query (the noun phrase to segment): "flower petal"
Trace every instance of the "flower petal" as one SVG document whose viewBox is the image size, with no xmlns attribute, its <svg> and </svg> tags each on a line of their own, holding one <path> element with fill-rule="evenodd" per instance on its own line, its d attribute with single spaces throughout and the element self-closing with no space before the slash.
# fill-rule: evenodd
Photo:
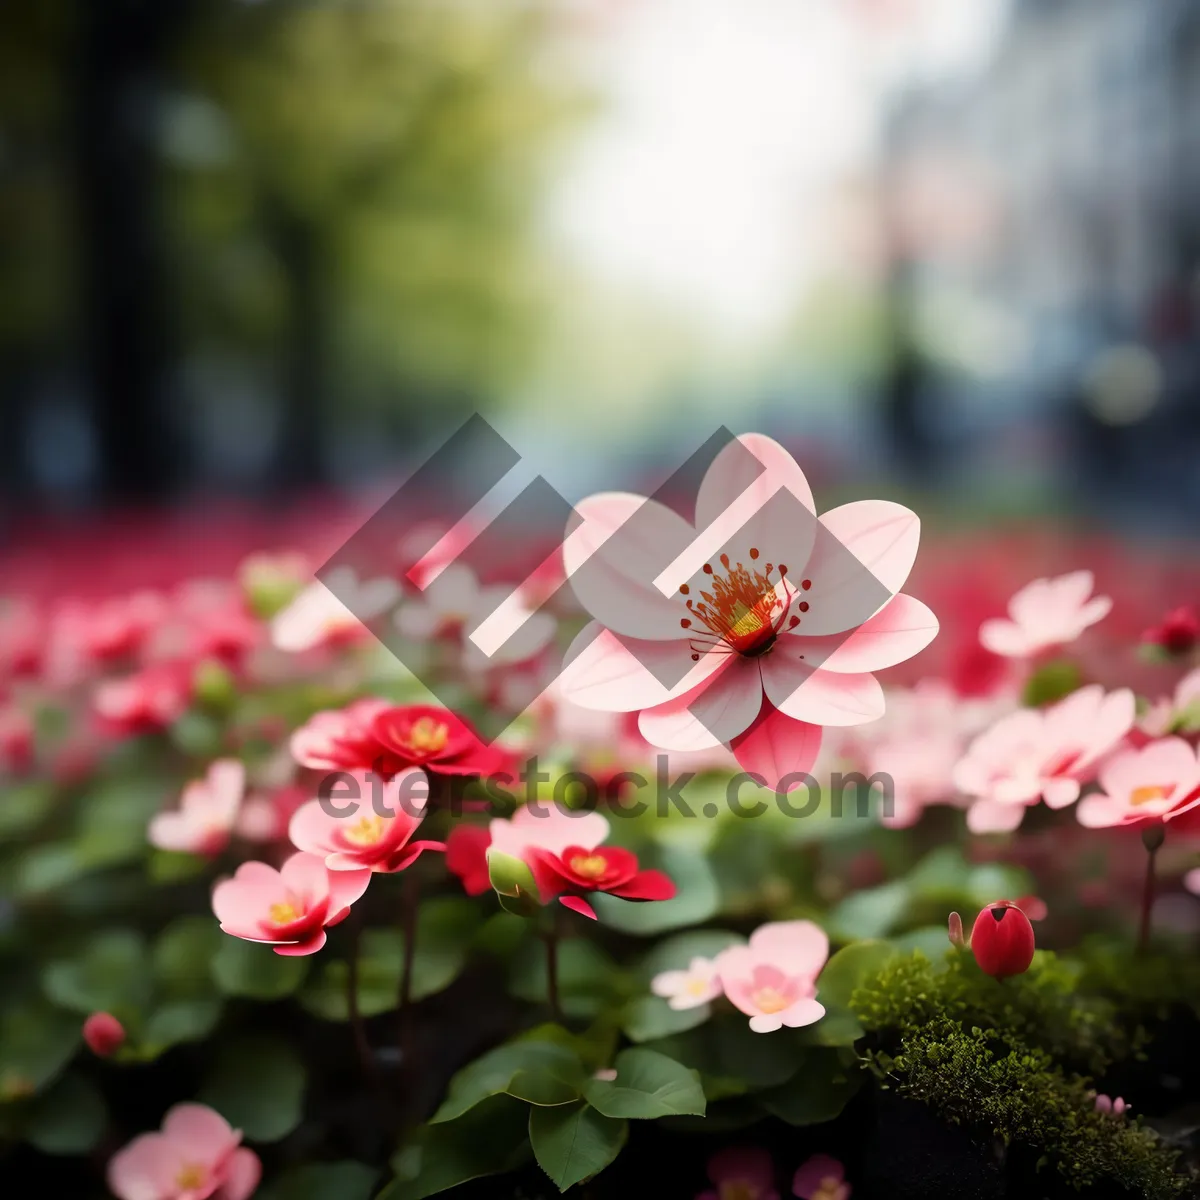
<svg viewBox="0 0 1200 1200">
<path fill-rule="evenodd" d="M 822 733 L 820 727 L 794 720 L 765 703 L 755 722 L 746 732 L 733 740 L 731 747 L 739 763 L 746 771 L 763 779 L 766 786 L 778 792 L 786 780 L 786 791 L 790 792 L 805 782 L 803 776 L 810 770 L 820 749 Z"/>
<path fill-rule="evenodd" d="M 559 901 L 563 906 L 592 920 L 598 920 L 597 914 L 589 902 L 582 897 L 574 895 L 559 896 Z"/>
<path fill-rule="evenodd" d="M 641 870 L 629 881 L 617 887 L 609 889 L 610 894 L 628 900 L 653 901 L 668 900 L 676 896 L 676 885 L 667 875 L 659 870 Z"/>
<path fill-rule="evenodd" d="M 978 834 L 1004 832 L 1010 832 L 1019 827 L 1023 819 L 1026 806 L 1021 804 L 1003 804 L 986 800 L 981 800 L 972 804 L 967 813 L 967 826 L 970 832 Z"/>
<path fill-rule="evenodd" d="M 847 636 L 806 637 L 799 631 L 782 635 L 780 641 L 791 639 L 803 644 L 798 647 L 808 665 L 839 673 L 871 672 L 895 665 L 916 655 L 934 639 L 939 629 L 938 619 L 925 604 L 908 595 L 898 594 L 874 615 Z"/>
<path fill-rule="evenodd" d="M 876 720 L 884 714 L 886 704 L 882 688 L 872 674 L 843 674 L 812 668 L 803 660 L 803 639 L 787 638 L 779 640 L 772 652 L 761 659 L 763 688 L 769 701 L 782 712 L 795 720 L 823 726 L 856 726 Z"/>
</svg>

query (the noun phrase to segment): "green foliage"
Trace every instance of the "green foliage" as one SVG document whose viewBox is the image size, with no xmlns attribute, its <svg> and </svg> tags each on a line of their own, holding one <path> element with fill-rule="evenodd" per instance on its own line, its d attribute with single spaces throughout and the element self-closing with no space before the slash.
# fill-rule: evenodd
<svg viewBox="0 0 1200 1200">
<path fill-rule="evenodd" d="M 1053 704 L 1069 695 L 1081 686 L 1082 678 L 1078 665 L 1070 659 L 1061 659 L 1046 664 L 1038 669 L 1027 681 L 1023 695 L 1023 703 L 1029 707 L 1039 707 Z"/>
<path fill-rule="evenodd" d="M 357 1162 L 344 1161 L 335 1163 L 320 1163 L 304 1165 L 284 1172 L 270 1186 L 254 1194 L 261 1200 L 369 1200 L 379 1175 L 378 1170 Z"/>
<path fill-rule="evenodd" d="M 253 1141 L 272 1142 L 283 1138 L 298 1125 L 302 1116 L 306 1074 L 304 1066 L 290 1044 L 282 1040 L 260 1036 L 234 1039 L 224 1044 L 201 1090 L 199 1100 L 220 1112 L 232 1126 L 243 1130 L 247 1138 Z"/>
<path fill-rule="evenodd" d="M 1032 1147 L 1041 1152 L 1041 1163 L 1053 1167 L 1078 1189 L 1109 1180 L 1148 1200 L 1164 1200 L 1184 1194 L 1188 1183 L 1172 1169 L 1177 1154 L 1166 1149 L 1157 1135 L 1137 1124 L 1096 1111 L 1093 1092 L 1083 1077 L 1067 1075 L 1042 1048 L 1026 1045 L 997 1029 L 965 1028 L 942 1016 L 905 1035 L 895 1056 L 875 1051 L 870 1061 L 883 1078 L 896 1080 L 901 1093 L 927 1103 L 945 1120 L 989 1133 L 1006 1143 Z"/>
<path fill-rule="evenodd" d="M 1126 1021 L 1146 1021 L 1166 1018 L 1174 1007 L 1188 1008 L 1200 1018 L 1200 959 L 1191 953 L 1169 954 L 1139 958 L 1136 963 L 1131 962 L 1128 945 L 1102 936 L 1086 940 L 1079 951 L 1083 968 L 1080 983 L 1082 988 L 1107 997 L 1117 1006 Z"/>
<path fill-rule="evenodd" d="M 616 1080 L 593 1078 L 587 1082 L 583 1092 L 589 1104 L 606 1117 L 644 1119 L 690 1114 L 704 1116 L 706 1101 L 699 1074 L 664 1055 L 644 1048 L 623 1050 L 615 1060 Z"/>
<path fill-rule="evenodd" d="M 582 1102 L 561 1108 L 535 1108 L 529 1114 L 529 1140 L 538 1163 L 554 1183 L 563 1191 L 599 1173 L 615 1159 L 624 1145 L 628 1134 L 628 1121 L 603 1115 L 587 1103 Z"/>
</svg>

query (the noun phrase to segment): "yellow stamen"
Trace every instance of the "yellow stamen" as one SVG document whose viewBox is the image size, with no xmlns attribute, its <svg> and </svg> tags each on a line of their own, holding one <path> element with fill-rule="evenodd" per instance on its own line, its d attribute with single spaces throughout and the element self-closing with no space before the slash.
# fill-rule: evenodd
<svg viewBox="0 0 1200 1200">
<path fill-rule="evenodd" d="M 384 833 L 384 819 L 378 815 L 363 817 L 345 833 L 346 839 L 356 845 L 365 846 L 377 844 L 382 838 Z"/>
<path fill-rule="evenodd" d="M 789 1007 L 790 1001 L 780 992 L 776 988 L 767 987 L 757 990 L 753 995 L 754 1003 L 762 1013 L 767 1014 L 777 1013 Z"/>
<path fill-rule="evenodd" d="M 721 1200 L 758 1200 L 759 1194 L 759 1189 L 751 1184 L 740 1180 L 723 1182 L 720 1186 L 719 1196 Z"/>
<path fill-rule="evenodd" d="M 299 919 L 304 914 L 290 901 L 272 904 L 269 909 L 270 920 L 277 925 L 286 925 Z"/>
<path fill-rule="evenodd" d="M 449 733 L 448 726 L 429 717 L 422 717 L 413 723 L 404 739 L 405 743 L 411 750 L 422 753 L 435 753 L 443 749 L 448 741 Z"/>
<path fill-rule="evenodd" d="M 598 878 L 604 874 L 607 868 L 606 859 L 601 855 L 593 854 L 589 855 L 578 855 L 572 858 L 570 866 L 575 873 L 585 878 L 594 879 Z"/>
<path fill-rule="evenodd" d="M 686 983 L 685 991 L 692 996 L 700 996 L 709 990 L 709 981 L 700 977 L 694 977 Z"/>
<path fill-rule="evenodd" d="M 1135 788 L 1129 800 L 1132 806 L 1138 806 L 1167 799 L 1174 790 L 1173 786 L 1162 786 L 1149 785 Z"/>
<path fill-rule="evenodd" d="M 203 1186 L 207 1180 L 208 1172 L 204 1166 L 196 1164 L 185 1164 L 181 1169 L 176 1178 L 176 1186 L 181 1189 L 194 1189 Z"/>
</svg>

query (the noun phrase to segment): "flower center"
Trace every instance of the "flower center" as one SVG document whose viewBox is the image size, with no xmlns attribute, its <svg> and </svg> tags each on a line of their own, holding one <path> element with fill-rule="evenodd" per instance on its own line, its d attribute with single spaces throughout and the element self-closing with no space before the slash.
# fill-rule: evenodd
<svg viewBox="0 0 1200 1200">
<path fill-rule="evenodd" d="M 570 867 L 575 874 L 586 879 L 599 879 L 607 869 L 607 862 L 603 855 L 596 854 L 574 856 L 570 862 Z"/>
<path fill-rule="evenodd" d="M 430 717 L 420 717 L 412 724 L 403 740 L 409 749 L 415 752 L 427 754 L 439 752 L 445 747 L 449 736 L 448 726 Z"/>
<path fill-rule="evenodd" d="M 699 602 L 690 596 L 690 585 L 684 584 L 680 589 L 691 617 L 680 620 L 683 629 L 696 629 L 696 620 L 705 628 L 697 631 L 691 643 L 693 661 L 719 644 L 745 657 L 755 657 L 769 651 L 786 624 L 788 630 L 799 624 L 801 616 L 788 615 L 796 592 L 786 578 L 788 566 L 768 563 L 761 569 L 754 564 L 761 552 L 752 546 L 749 551 L 751 566 L 731 562 L 728 553 L 718 558 L 723 571 L 718 573 L 711 564 L 704 564 L 703 572 L 712 577 L 711 590 L 701 590 Z M 811 587 L 811 580 L 804 580 L 801 586 L 806 590 Z M 807 602 L 797 605 L 801 612 L 808 610 Z"/>
<path fill-rule="evenodd" d="M 273 904 L 269 907 L 269 915 L 272 922 L 281 926 L 289 924 L 299 919 L 303 914 L 303 910 L 297 907 L 295 901 L 290 900 Z"/>
<path fill-rule="evenodd" d="M 842 1185 L 840 1181 L 831 1176 L 822 1179 L 817 1189 L 812 1193 L 811 1200 L 842 1200 Z"/>
<path fill-rule="evenodd" d="M 744 1180 L 724 1181 L 720 1186 L 719 1194 L 720 1200 L 759 1200 L 760 1190 L 756 1185 Z"/>
<path fill-rule="evenodd" d="M 176 1177 L 175 1184 L 181 1190 L 201 1188 L 207 1181 L 208 1172 L 204 1165 L 190 1163 L 183 1166 Z"/>
<path fill-rule="evenodd" d="M 757 1008 L 764 1014 L 772 1014 L 780 1012 L 789 1007 L 790 1001 L 781 991 L 773 987 L 763 987 L 754 992 L 752 998 Z"/>
<path fill-rule="evenodd" d="M 1130 804 L 1134 807 L 1168 799 L 1174 790 L 1174 785 L 1163 786 L 1159 785 L 1146 785 L 1134 789 L 1130 797 Z"/>
<path fill-rule="evenodd" d="M 697 997 L 706 993 L 709 988 L 709 981 L 702 977 L 697 976 L 689 979 L 685 987 L 686 994 Z"/>
<path fill-rule="evenodd" d="M 356 845 L 367 846 L 376 844 L 382 839 L 384 831 L 384 819 L 378 815 L 363 817 L 345 833 L 346 839 Z"/>
</svg>

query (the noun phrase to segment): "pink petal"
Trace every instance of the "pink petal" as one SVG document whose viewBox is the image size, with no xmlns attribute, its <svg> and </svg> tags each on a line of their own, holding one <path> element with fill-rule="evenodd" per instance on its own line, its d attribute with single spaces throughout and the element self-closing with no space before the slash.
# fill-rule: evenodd
<svg viewBox="0 0 1200 1200">
<path fill-rule="evenodd" d="M 812 581 L 812 587 L 803 597 L 810 607 L 800 625 L 806 635 L 828 635 L 851 629 L 867 620 L 901 589 L 914 563 L 920 536 L 920 523 L 917 515 L 901 505 L 879 500 L 866 500 L 843 505 L 822 515 L 813 554 L 801 573 Z M 790 578 L 797 579 L 801 574 L 800 564 L 790 564 Z"/>
<path fill-rule="evenodd" d="M 711 532 L 715 545 L 724 546 L 736 537 L 738 546 L 759 548 L 766 561 L 800 564 L 808 560 L 814 538 L 816 521 L 814 496 L 801 468 L 784 448 L 766 436 L 754 433 L 739 436 L 719 452 L 703 478 L 696 499 L 695 524 L 698 530 Z M 802 507 L 812 518 L 806 521 L 796 507 Z"/>
<path fill-rule="evenodd" d="M 1084 828 L 1105 828 L 1123 824 L 1129 811 L 1125 805 L 1104 794 L 1092 794 L 1081 799 L 1075 809 L 1076 818 Z"/>
<path fill-rule="evenodd" d="M 119 1200 L 160 1200 L 164 1196 L 169 1196 L 181 1164 L 181 1157 L 171 1141 L 160 1133 L 141 1134 L 110 1159 L 107 1169 L 108 1187 Z"/>
<path fill-rule="evenodd" d="M 366 891 L 372 876 L 372 871 L 368 869 L 330 871 L 327 875 L 329 900 L 329 911 L 335 915 L 349 909 Z"/>
<path fill-rule="evenodd" d="M 597 914 L 589 902 L 582 897 L 571 895 L 559 896 L 559 902 L 565 907 L 592 920 L 598 920 Z"/>
<path fill-rule="evenodd" d="M 802 778 L 789 778 L 806 774 L 814 763 L 821 746 L 821 727 L 794 720 L 765 703 L 759 716 L 749 730 L 735 738 L 731 745 L 738 762 L 746 771 L 763 779 L 767 787 L 778 791 L 786 779 L 786 791 L 790 792 L 807 781 Z"/>
<path fill-rule="evenodd" d="M 761 709 L 763 689 L 758 663 L 735 655 L 729 655 L 722 670 L 677 700 L 643 714 L 645 721 L 638 723 L 643 735 L 653 744 L 669 750 L 684 751 L 707 748 L 728 742 L 749 728 Z M 693 719 L 689 722 L 683 715 L 685 711 Z"/>
<path fill-rule="evenodd" d="M 871 672 L 895 665 L 916 655 L 934 639 L 939 629 L 938 619 L 927 606 L 910 596 L 899 594 L 848 636 L 807 637 L 799 633 L 786 634 L 780 638 L 796 640 L 807 664 L 838 673 Z"/>
<path fill-rule="evenodd" d="M 200 852 L 205 842 L 207 834 L 202 828 L 198 828 L 180 812 L 164 812 L 155 815 L 150 821 L 147 832 L 147 838 L 151 845 L 166 851 Z"/>
<path fill-rule="evenodd" d="M 1077 780 L 1056 778 L 1048 781 L 1042 789 L 1042 799 L 1049 808 L 1056 809 L 1064 808 L 1075 802 L 1079 798 L 1080 786 Z"/>
<path fill-rule="evenodd" d="M 677 639 L 684 610 L 678 596 L 667 598 L 653 581 L 695 539 L 695 532 L 686 521 L 658 502 L 628 493 L 605 493 L 586 498 L 574 510 L 583 523 L 569 533 L 563 544 L 564 571 L 582 607 L 605 627 L 623 635 L 652 640 Z"/>
<path fill-rule="evenodd" d="M 793 1193 L 803 1200 L 811 1200 L 827 1179 L 832 1179 L 839 1183 L 843 1182 L 845 1174 L 843 1165 L 837 1160 L 825 1154 L 818 1154 L 810 1158 L 797 1169 L 793 1181 Z"/>
<path fill-rule="evenodd" d="M 824 930 L 810 920 L 794 920 L 768 923 L 759 927 L 750 937 L 749 944 L 754 951 L 769 955 L 772 963 L 786 968 L 791 972 L 816 978 L 829 956 L 829 940 Z"/>
<path fill-rule="evenodd" d="M 337 846 L 335 835 L 338 822 L 348 818 L 334 817 L 327 813 L 318 799 L 304 803 L 293 815 L 288 826 L 288 837 L 297 850 L 316 856 L 335 854 Z M 334 802 L 340 807 L 346 804 L 346 800 L 338 799 Z"/>
<path fill-rule="evenodd" d="M 687 752 L 713 749 L 723 744 L 693 710 L 698 706 L 704 690 L 703 686 L 661 705 L 643 710 L 639 715 L 638 728 L 643 738 L 653 746 L 668 750 Z"/>
<path fill-rule="evenodd" d="M 636 901 L 661 901 L 673 898 L 677 891 L 674 882 L 662 872 L 655 870 L 641 870 L 624 885 L 610 889 L 610 893 L 621 898 Z"/>
<path fill-rule="evenodd" d="M 216 1165 L 228 1156 L 241 1139 L 240 1133 L 235 1131 L 219 1113 L 205 1105 L 189 1103 L 175 1105 L 166 1115 L 162 1124 L 162 1132 L 179 1150 L 182 1158 L 211 1166 Z"/>
<path fill-rule="evenodd" d="M 967 813 L 967 825 L 970 832 L 978 834 L 988 833 L 1011 832 L 1020 826 L 1025 812 L 1025 806 L 1020 804 L 1001 804 L 986 800 L 980 800 L 971 805 Z"/>
<path fill-rule="evenodd" d="M 1024 628 L 1006 619 L 996 618 L 982 622 L 979 632 L 979 639 L 982 646 L 993 653 L 1001 656 L 1019 658 L 1029 656 L 1037 650 L 1038 644 L 1034 642 Z"/>
<path fill-rule="evenodd" d="M 826 1010 L 816 999 L 806 998 L 798 1001 L 779 1014 L 782 1024 L 790 1028 L 799 1028 L 818 1022 L 825 1014 Z"/>
<path fill-rule="evenodd" d="M 234 1152 L 227 1164 L 225 1172 L 225 1181 L 214 1195 L 214 1200 L 249 1200 L 257 1188 L 261 1178 L 262 1171 L 260 1159 L 252 1150 L 243 1147 Z"/>
<path fill-rule="evenodd" d="M 882 716 L 886 706 L 882 688 L 872 674 L 841 674 L 813 668 L 801 659 L 803 639 L 786 638 L 780 640 L 770 654 L 764 656 L 761 661 L 763 687 L 769 701 L 782 712 L 795 720 L 823 726 L 853 726 L 871 722 Z"/>
<path fill-rule="evenodd" d="M 1081 608 L 1079 615 L 1079 624 L 1085 628 L 1096 624 L 1109 614 L 1113 605 L 1112 598 L 1105 596 L 1094 598 Z"/>
<path fill-rule="evenodd" d="M 318 930 L 309 938 L 301 942 L 288 944 L 278 944 L 273 946 L 274 952 L 282 956 L 306 956 L 317 952 L 326 945 L 327 936 L 323 928 Z"/>
<path fill-rule="evenodd" d="M 286 887 L 304 899 L 308 908 L 328 898 L 330 891 L 330 876 L 320 856 L 299 852 L 287 858 L 280 870 L 280 874 Z"/>
</svg>

